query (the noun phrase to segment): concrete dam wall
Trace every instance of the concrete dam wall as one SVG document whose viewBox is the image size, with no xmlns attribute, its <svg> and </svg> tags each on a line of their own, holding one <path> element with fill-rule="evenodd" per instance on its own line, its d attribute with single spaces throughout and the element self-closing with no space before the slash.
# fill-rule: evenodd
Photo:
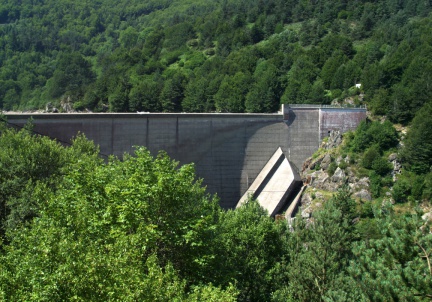
<svg viewBox="0 0 432 302">
<path fill-rule="evenodd" d="M 279 147 L 294 166 L 301 169 L 303 161 L 317 150 L 322 139 L 332 130 L 338 129 L 344 132 L 355 128 L 366 116 L 366 109 L 344 109 L 304 107 L 289 107 L 285 106 L 281 114 L 156 114 L 147 113 L 53 114 L 7 114 L 7 119 L 10 124 L 22 126 L 32 116 L 35 132 L 66 142 L 80 132 L 99 145 L 102 154 L 113 154 L 120 157 L 126 152 L 132 153 L 135 146 L 145 146 L 155 155 L 161 150 L 165 150 L 169 156 L 183 164 L 195 162 L 196 172 L 210 193 L 217 193 L 221 200 L 221 206 L 225 208 L 234 208 L 240 198 L 244 194 L 265 165 Z"/>
</svg>

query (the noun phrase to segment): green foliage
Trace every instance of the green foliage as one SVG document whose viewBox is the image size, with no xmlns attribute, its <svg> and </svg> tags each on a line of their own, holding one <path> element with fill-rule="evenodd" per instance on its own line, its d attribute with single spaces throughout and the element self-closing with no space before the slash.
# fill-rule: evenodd
<svg viewBox="0 0 432 302">
<path fill-rule="evenodd" d="M 137 148 L 133 156 L 127 155 L 121 160 L 110 158 L 106 161 L 99 159 L 97 147 L 79 135 L 68 149 L 43 137 L 31 135 L 30 125 L 19 131 L 2 126 L 0 138 L 0 166 L 3 234 L 0 255 L 0 296 L 3 300 L 24 301 L 81 300 L 91 301 L 319 301 L 425 301 L 429 298 L 432 279 L 428 262 L 431 250 L 430 225 L 419 217 L 423 213 L 394 215 L 391 205 L 386 205 L 380 200 L 358 204 L 352 199 L 348 187 L 344 187 L 315 211 L 307 222 L 298 216 L 289 226 L 284 220 L 274 220 L 253 200 L 236 210 L 220 211 L 216 199 L 208 195 L 195 176 L 193 165 L 180 166 L 161 152 L 155 159 L 145 148 Z M 405 170 L 393 186 L 392 193 L 396 203 L 430 198 L 431 173 L 420 175 Z M 377 197 L 384 186 L 393 185 L 391 178 L 379 176 L 375 158 L 369 174 L 372 194 Z"/>
<path fill-rule="evenodd" d="M 279 85 L 277 75 L 277 68 L 272 64 L 264 60 L 258 61 L 258 63 L 253 76 L 253 84 L 246 96 L 245 103 L 245 112 L 274 112 L 278 110 L 280 93 Z"/>
<path fill-rule="evenodd" d="M 393 199 L 397 202 L 402 203 L 407 201 L 410 193 L 411 188 L 410 185 L 406 179 L 398 179 L 400 180 L 396 181 L 393 187 L 392 194 Z"/>
<path fill-rule="evenodd" d="M 383 176 L 384 176 L 389 173 L 392 169 L 392 167 L 390 163 L 385 159 L 381 157 L 379 157 L 375 159 L 372 164 L 372 168 L 378 175 Z"/>
<path fill-rule="evenodd" d="M 7 127 L 2 123 L 0 127 L 0 203 L 1 210 L 0 215 L 0 233 L 2 237 L 8 230 L 12 230 L 39 215 L 40 209 L 44 202 L 35 197 L 35 188 L 51 190 L 56 189 L 64 173 L 73 167 L 74 162 L 86 158 L 98 163 L 98 149 L 81 135 L 74 139 L 70 148 L 65 149 L 61 144 L 43 136 L 34 136 L 31 131 L 32 125 L 28 124 L 25 129 L 18 131 Z"/>
<path fill-rule="evenodd" d="M 289 239 L 290 251 L 290 262 L 285 268 L 289 273 L 289 280 L 274 296 L 274 301 L 333 301 L 333 296 L 346 296 L 343 300 L 358 301 L 364 300 L 361 294 L 348 276 L 344 268 L 350 257 L 350 249 L 353 238 L 351 218 L 354 216 L 351 208 L 353 201 L 349 196 L 349 192 L 345 189 L 331 200 L 326 202 L 320 210 L 315 213 L 313 222 L 307 227 L 300 221 L 294 225 L 294 233 Z"/>
<path fill-rule="evenodd" d="M 330 177 L 333 176 L 333 175 L 337 168 L 337 164 L 333 161 L 332 161 L 329 166 L 327 170 L 327 172 Z"/>
<path fill-rule="evenodd" d="M 271 277 L 271 270 L 282 258 L 284 253 L 282 235 L 284 231 L 283 225 L 277 225 L 259 205 L 256 201 L 250 201 L 236 210 L 230 210 L 222 214 L 220 221 L 220 232 L 216 244 L 217 249 L 216 258 L 219 267 L 218 272 L 222 285 L 235 280 L 240 293 L 238 297 L 239 301 L 269 301 L 270 295 L 278 285 L 274 283 Z"/>
<path fill-rule="evenodd" d="M 204 273 L 208 270 L 214 256 L 208 246 L 214 236 L 217 213 L 216 199 L 210 199 L 195 178 L 192 164 L 177 168 L 177 164 L 161 153 L 155 160 L 144 148 L 138 148 L 134 157 L 126 156 L 123 161 L 111 158 L 107 164 L 94 162 L 89 158 L 84 158 L 74 164 L 65 174 L 56 191 L 48 190 L 46 186 L 35 188 L 35 198 L 41 206 L 39 218 L 27 227 L 8 231 L 8 237 L 11 241 L 1 262 L 6 271 L 1 278 L 7 278 L 7 282 L 1 282 L 2 289 L 11 300 L 67 300 L 72 298 L 96 301 L 117 300 L 128 300 L 163 301 L 187 298 L 186 281 L 198 285 L 207 278 Z M 199 297 L 218 300 L 223 297 L 233 300 L 237 292 L 232 287 L 226 292 L 214 286 L 204 287 L 195 289 L 191 299 L 195 301 Z"/>
<path fill-rule="evenodd" d="M 384 151 L 396 146 L 398 142 L 398 136 L 396 131 L 391 122 L 387 121 L 382 123 L 378 122 L 374 122 L 362 121 L 356 131 L 355 136 L 350 143 L 352 151 L 357 152 L 362 151 L 371 146 L 375 144 L 377 145 L 380 152 Z"/>
<path fill-rule="evenodd" d="M 372 195 L 374 198 L 378 198 L 380 196 L 382 188 L 381 178 L 377 172 L 373 171 L 371 171 L 369 175 L 370 183 L 370 187 Z"/>
<path fill-rule="evenodd" d="M 429 172 L 424 178 L 424 186 L 422 194 L 422 198 L 426 199 L 430 201 L 432 200 L 432 172 Z"/>
<path fill-rule="evenodd" d="M 432 105 L 425 105 L 418 113 L 414 119 L 412 124 L 407 134 L 407 136 L 404 142 L 404 147 L 401 153 L 402 159 L 406 168 L 419 174 L 429 173 L 432 165 L 432 123 L 430 117 L 432 113 Z"/>
<path fill-rule="evenodd" d="M 52 78 L 49 83 L 48 89 L 49 93 L 52 98 L 58 98 L 65 94 L 71 96 L 75 99 L 79 98 L 84 94 L 85 86 L 91 83 L 94 79 L 94 75 L 91 69 L 91 64 L 86 60 L 83 57 L 80 53 L 75 52 L 71 53 L 61 53 L 59 56 L 58 62 Z"/>
<path fill-rule="evenodd" d="M 339 163 L 338 167 L 343 170 L 344 170 L 348 167 L 348 163 L 344 160 L 343 160 Z"/>
<path fill-rule="evenodd" d="M 376 159 L 380 158 L 379 146 L 375 145 L 373 145 L 364 152 L 361 162 L 362 166 L 367 169 L 371 169 Z"/>
<path fill-rule="evenodd" d="M 355 258 L 350 263 L 349 271 L 355 280 L 357 285 L 370 301 L 428 301 L 431 293 L 432 278 L 429 261 L 432 239 L 429 231 L 430 225 L 424 222 L 419 215 L 408 214 L 403 216 L 390 215 L 379 220 L 379 227 L 383 236 L 381 238 L 358 242 L 354 244 L 353 251 Z"/>
<path fill-rule="evenodd" d="M 164 84 L 160 83 L 151 91 L 152 99 L 150 111 L 215 111 L 214 97 L 224 76 L 233 76 L 239 71 L 252 77 L 241 101 L 232 98 L 216 109 L 221 111 L 274 112 L 280 103 L 311 103 L 324 104 L 341 96 L 343 90 L 349 93 L 355 83 L 361 83 L 371 109 L 378 114 L 388 114 L 392 121 L 408 124 L 417 111 L 430 100 L 431 48 L 431 6 L 426 2 L 412 1 L 395 4 L 385 0 L 363 3 L 328 0 L 312 5 L 303 1 L 223 1 L 217 2 L 206 0 L 190 3 L 184 0 L 164 1 L 146 1 L 130 0 L 89 2 L 78 0 L 72 4 L 69 0 L 21 1 L 5 0 L 0 6 L 0 58 L 2 65 L 0 76 L 0 109 L 42 109 L 48 101 L 58 102 L 62 97 L 69 97 L 77 110 L 105 110 L 107 103 L 111 111 L 135 111 L 141 105 L 142 93 L 134 94 L 130 104 L 129 93 L 140 83 L 139 78 L 145 75 L 153 77 L 163 74 Z M 194 82 L 204 75 L 207 83 L 218 82 L 216 90 L 206 94 L 198 103 L 172 86 L 177 71 L 184 73 L 187 82 Z M 214 66 L 209 70 L 205 63 L 215 60 L 225 60 L 225 64 Z M 155 95 L 161 98 L 159 106 L 155 105 Z M 169 92 L 170 86 L 176 91 L 172 96 Z M 186 108 L 178 108 L 184 102 Z M 164 74 L 166 70 L 176 71 Z"/>
<path fill-rule="evenodd" d="M 243 112 L 245 108 L 245 97 L 247 93 L 249 86 L 250 80 L 250 76 L 241 72 L 237 72 L 234 76 L 230 76 L 226 75 L 222 81 L 218 90 L 214 97 L 216 110 L 220 112 Z"/>
</svg>

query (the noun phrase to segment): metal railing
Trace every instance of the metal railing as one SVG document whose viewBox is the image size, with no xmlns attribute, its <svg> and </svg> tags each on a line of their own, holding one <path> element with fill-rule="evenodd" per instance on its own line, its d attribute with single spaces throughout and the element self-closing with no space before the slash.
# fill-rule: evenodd
<svg viewBox="0 0 432 302">
<path fill-rule="evenodd" d="M 288 104 L 286 105 L 290 108 L 343 108 L 362 109 L 367 109 L 366 105 L 360 105 L 358 106 L 349 104 L 335 105 L 314 104 Z"/>
</svg>

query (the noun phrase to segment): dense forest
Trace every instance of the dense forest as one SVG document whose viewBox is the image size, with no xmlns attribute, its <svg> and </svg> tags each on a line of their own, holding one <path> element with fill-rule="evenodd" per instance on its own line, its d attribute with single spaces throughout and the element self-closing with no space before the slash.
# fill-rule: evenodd
<svg viewBox="0 0 432 302">
<path fill-rule="evenodd" d="M 408 123 L 420 107 L 430 99 L 432 27 L 430 13 L 432 5 L 429 1 L 410 0 L 348 1 L 335 0 L 317 1 L 290 0 L 250 1 L 231 0 L 211 1 L 207 0 L 193 1 L 178 0 L 154 1 L 124 0 L 120 1 L 46 0 L 4 0 L 0 5 L 0 108 L 7 110 L 21 110 L 43 108 L 50 102 L 60 109 L 60 103 L 68 102 L 75 110 L 109 111 L 192 112 L 276 112 L 281 103 L 326 103 L 361 93 L 374 113 L 388 115 L 393 122 Z M 354 89 L 356 83 L 362 83 L 361 92 Z"/>
<path fill-rule="evenodd" d="M 209 196 L 195 175 L 193 165 L 180 166 L 163 152 L 154 158 L 145 148 L 137 147 L 134 154 L 118 158 L 100 156 L 98 147 L 79 134 L 68 147 L 33 133 L 31 122 L 22 130 L 9 128 L 4 117 L 0 115 L 0 300 L 9 301 L 408 301 L 430 301 L 432 297 L 432 215 L 431 209 L 432 187 L 432 5 L 430 1 L 408 0 L 347 1 L 341 0 L 250 0 L 189 0 L 93 0 L 2 0 L 0 6 L 0 110 L 50 109 L 102 112 L 276 112 L 281 103 L 335 103 L 366 104 L 371 114 L 355 131 L 345 134 L 341 145 L 329 150 L 321 147 L 313 156 L 311 162 L 330 158 L 327 169 L 317 163 L 312 169 L 331 176 L 342 171 L 367 180 L 371 201 L 353 196 L 348 179 L 336 192 L 310 191 L 315 209 L 309 218 L 296 217 L 292 223 L 272 218 L 253 199 L 237 210 L 221 210 L 217 196 Z M 400 167 L 397 174 L 394 169 L 395 161 Z"/>
</svg>

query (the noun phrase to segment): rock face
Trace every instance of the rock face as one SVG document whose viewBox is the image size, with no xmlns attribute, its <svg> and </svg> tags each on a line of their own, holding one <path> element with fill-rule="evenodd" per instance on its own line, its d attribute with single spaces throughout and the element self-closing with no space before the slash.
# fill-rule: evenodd
<svg viewBox="0 0 432 302">
<path fill-rule="evenodd" d="M 392 175 L 393 181 L 396 181 L 397 175 L 401 173 L 402 164 L 398 161 L 397 154 L 395 153 L 393 153 L 389 155 L 388 160 L 392 165 L 393 167 Z"/>
<path fill-rule="evenodd" d="M 334 159 L 333 160 L 329 151 L 314 158 L 311 157 L 306 160 L 302 168 L 301 176 L 305 184 L 306 184 L 313 188 L 331 192 L 335 192 L 343 186 L 347 184 L 350 187 L 353 197 L 367 201 L 372 200 L 370 189 L 370 181 L 368 177 L 364 177 L 360 178 L 356 177 L 354 172 L 348 164 L 351 160 L 347 155 L 344 159 L 341 155 Z M 332 131 L 327 141 L 321 145 L 321 149 L 329 150 L 338 147 L 342 142 L 342 135 L 337 131 Z M 308 211 L 306 211 L 310 206 L 311 196 L 307 197 L 307 192 L 302 200 L 302 209 L 306 212 L 301 214 L 307 216 Z M 388 161 L 396 162 L 396 156 L 391 157 Z M 331 165 L 334 166 L 332 170 L 329 169 Z M 339 166 L 334 170 L 335 165 Z M 394 164 L 395 167 L 401 167 Z"/>
<path fill-rule="evenodd" d="M 342 141 L 342 134 L 337 130 L 333 131 L 331 131 L 327 141 L 323 147 L 327 150 L 334 148 L 340 145 Z"/>
<path fill-rule="evenodd" d="M 367 201 L 371 201 L 372 199 L 370 192 L 365 189 L 361 189 L 360 191 L 354 193 L 353 195 L 356 199 L 357 198 Z"/>
<path fill-rule="evenodd" d="M 346 178 L 346 174 L 345 173 L 342 169 L 338 167 L 331 178 L 331 181 L 336 183 L 340 183 L 344 182 Z"/>
<path fill-rule="evenodd" d="M 326 154 L 323 158 L 321 162 L 321 165 L 320 165 L 323 170 L 327 170 L 331 162 L 331 158 L 330 154 Z"/>
</svg>

